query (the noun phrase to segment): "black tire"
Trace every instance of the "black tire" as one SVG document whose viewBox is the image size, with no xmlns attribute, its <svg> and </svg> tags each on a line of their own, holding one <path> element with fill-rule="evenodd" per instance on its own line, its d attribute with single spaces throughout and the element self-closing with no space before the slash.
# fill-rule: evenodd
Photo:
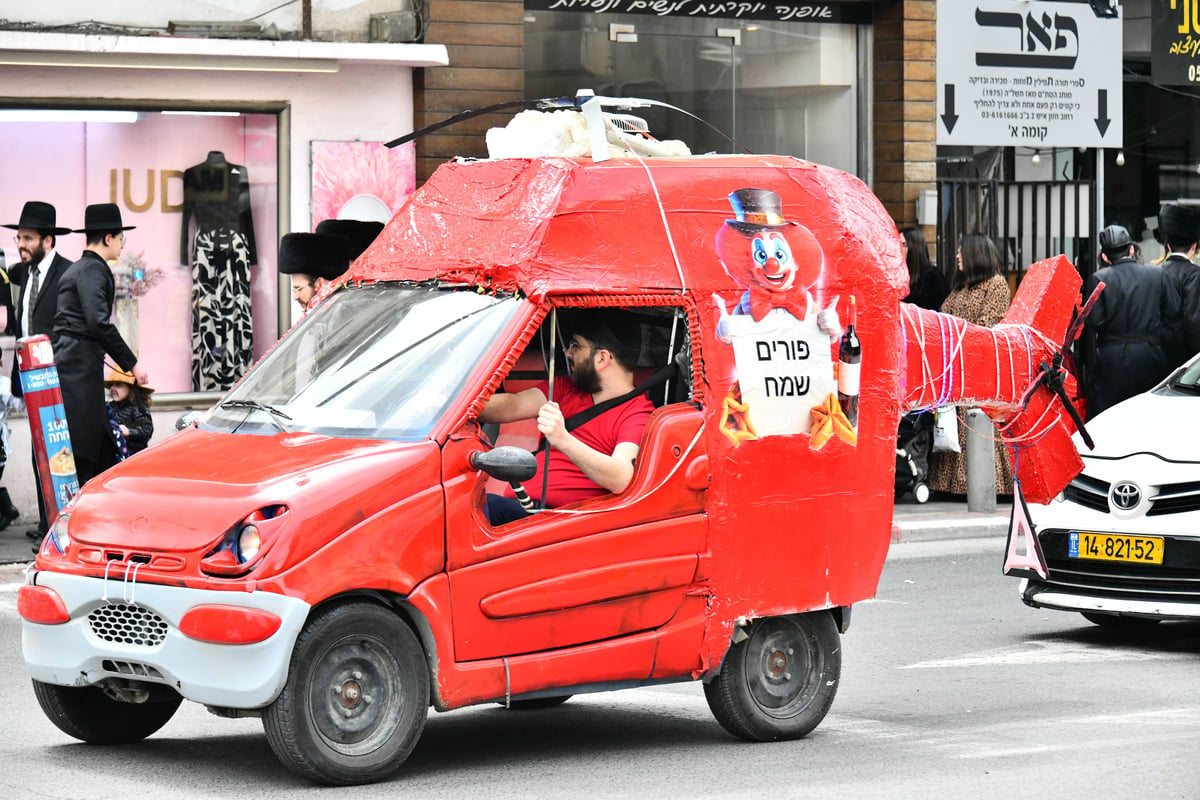
<svg viewBox="0 0 1200 800">
<path fill-rule="evenodd" d="M 571 698 L 572 695 L 560 695 L 562 696 L 512 700 L 508 702 L 508 709 L 513 710 L 534 710 L 545 709 L 559 706 Z"/>
<path fill-rule="evenodd" d="M 839 634 L 831 613 L 820 612 L 762 619 L 750 625 L 747 638 L 731 646 L 717 675 L 704 686 L 706 700 L 717 721 L 732 735 L 750 741 L 775 741 L 802 738 L 817 726 L 826 715 L 834 699 L 840 677 L 841 658 Z"/>
<path fill-rule="evenodd" d="M 70 736 L 88 743 L 106 745 L 134 743 L 152 735 L 170 720 L 181 704 L 183 698 L 171 689 L 154 687 L 149 700 L 143 703 L 128 703 L 110 698 L 97 686 L 73 687 L 56 685 L 33 680 L 34 693 L 44 713 L 61 730 Z"/>
<path fill-rule="evenodd" d="M 292 771 L 316 782 L 331 785 L 350 785 L 381 781 L 396 772 L 413 750 L 425 724 L 429 699 L 429 671 L 419 640 L 398 615 L 378 605 L 358 602 L 329 607 L 315 613 L 298 637 L 290 662 L 288 678 L 278 699 L 264 710 L 263 723 L 269 744 L 278 758 Z"/>
<path fill-rule="evenodd" d="M 1110 630 L 1130 632 L 1146 631 L 1158 625 L 1162 621 L 1158 619 L 1123 616 L 1092 612 L 1080 612 L 1085 619 L 1096 625 Z"/>
</svg>

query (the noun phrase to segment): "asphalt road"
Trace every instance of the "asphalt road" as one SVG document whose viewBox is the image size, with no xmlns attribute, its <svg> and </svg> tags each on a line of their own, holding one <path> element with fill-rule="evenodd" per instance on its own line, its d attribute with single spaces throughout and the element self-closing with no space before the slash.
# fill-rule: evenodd
<svg viewBox="0 0 1200 800">
<path fill-rule="evenodd" d="M 1 691 L 0 797 L 9 798 L 271 798 L 293 797 L 404 798 L 958 798 L 1099 797 L 1194 798 L 1200 795 L 1200 689 L 1200 623 L 1162 624 L 1153 635 L 1132 640 L 1092 626 L 1076 615 L 1027 609 L 1016 597 L 1016 581 L 999 575 L 1002 539 L 912 543 L 894 546 L 876 599 L 856 607 L 851 631 L 844 637 L 844 676 L 831 713 L 805 741 L 750 745 L 730 738 L 710 716 L 699 685 L 684 684 L 578 697 L 553 710 L 517 712 L 489 706 L 431 716 L 420 745 L 397 777 L 389 784 L 326 791 L 293 778 L 274 760 L 256 719 L 224 720 L 188 703 L 161 732 L 137 746 L 105 748 L 76 744 L 51 725 L 38 710 L 20 661 L 13 567 L 0 572 L 0 671 L 12 678 Z"/>
</svg>

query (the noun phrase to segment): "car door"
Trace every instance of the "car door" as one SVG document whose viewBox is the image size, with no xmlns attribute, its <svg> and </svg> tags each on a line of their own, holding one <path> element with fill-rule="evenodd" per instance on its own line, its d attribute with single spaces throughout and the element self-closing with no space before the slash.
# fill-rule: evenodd
<svg viewBox="0 0 1200 800">
<path fill-rule="evenodd" d="M 483 512 L 484 477 L 467 466 L 468 454 L 483 447 L 469 425 L 444 448 L 444 483 L 446 492 L 447 568 L 449 573 L 456 661 L 470 661 L 567 647 L 650 631 L 670 621 L 695 585 L 706 538 L 706 520 L 703 511 L 709 473 L 702 435 L 702 411 L 692 403 L 674 403 L 655 409 L 643 436 L 631 484 L 619 495 L 608 495 L 555 509 L 499 527 L 490 526 Z"/>
</svg>

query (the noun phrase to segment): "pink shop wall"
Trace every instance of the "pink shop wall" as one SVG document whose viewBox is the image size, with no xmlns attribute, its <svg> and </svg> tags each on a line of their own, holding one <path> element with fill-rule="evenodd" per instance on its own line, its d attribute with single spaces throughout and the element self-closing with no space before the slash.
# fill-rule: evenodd
<svg viewBox="0 0 1200 800">
<path fill-rule="evenodd" d="M 148 367 L 152 385 L 160 392 L 191 392 L 192 316 L 192 269 L 181 261 L 183 170 L 204 161 L 210 151 L 221 151 L 228 162 L 246 166 L 250 180 L 250 200 L 258 258 L 251 268 L 251 299 L 254 360 L 268 349 L 278 337 L 278 286 L 276 260 L 278 233 L 278 194 L 276 117 L 268 114 L 234 116 L 166 115 L 153 112 L 143 114 L 137 123 L 0 123 L 0 169 L 10 190 L 0 197 L 0 223 L 16 223 L 25 200 L 42 200 L 56 205 L 60 227 L 81 227 L 84 208 L 88 203 L 117 202 L 126 225 L 137 226 L 127 233 L 126 254 L 140 254 L 152 283 L 142 296 L 121 306 L 121 329 L 132 330 L 140 360 Z M 68 259 L 76 259 L 85 245 L 82 233 L 61 236 L 57 250 Z M 16 263 L 18 255 L 10 236 L 3 239 L 6 263 Z"/>
</svg>

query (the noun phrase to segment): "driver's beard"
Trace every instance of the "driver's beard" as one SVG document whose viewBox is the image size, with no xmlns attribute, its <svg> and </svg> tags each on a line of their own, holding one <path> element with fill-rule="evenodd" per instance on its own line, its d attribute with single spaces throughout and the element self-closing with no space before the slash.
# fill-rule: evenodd
<svg viewBox="0 0 1200 800">
<path fill-rule="evenodd" d="M 575 386 L 579 389 L 589 394 L 594 394 L 600 390 L 600 379 L 592 359 L 588 358 L 581 364 L 574 365 L 570 377 Z"/>
</svg>

